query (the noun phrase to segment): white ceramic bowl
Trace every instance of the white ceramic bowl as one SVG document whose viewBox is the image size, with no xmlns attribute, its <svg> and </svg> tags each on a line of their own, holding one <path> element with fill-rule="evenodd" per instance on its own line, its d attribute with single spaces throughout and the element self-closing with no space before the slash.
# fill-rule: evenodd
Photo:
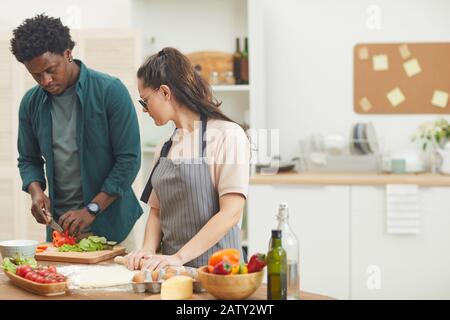
<svg viewBox="0 0 450 320">
<path fill-rule="evenodd" d="M 0 253 L 2 258 L 18 256 L 19 255 L 25 258 L 34 257 L 35 255 L 36 249 L 38 245 L 38 241 L 32 240 L 8 240 L 6 241 L 0 242 Z"/>
</svg>

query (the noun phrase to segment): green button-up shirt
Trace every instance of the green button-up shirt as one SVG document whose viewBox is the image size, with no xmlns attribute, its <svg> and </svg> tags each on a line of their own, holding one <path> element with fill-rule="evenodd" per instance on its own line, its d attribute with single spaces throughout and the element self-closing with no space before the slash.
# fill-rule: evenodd
<svg viewBox="0 0 450 320">
<path fill-rule="evenodd" d="M 88 68 L 80 60 L 74 60 L 81 67 L 76 89 L 81 104 L 77 116 L 77 144 L 79 149 L 83 198 L 86 205 L 101 191 L 118 198 L 98 216 L 91 227 L 94 234 L 105 237 L 109 240 L 120 242 L 124 240 L 142 213 L 142 209 L 131 187 L 140 167 L 141 157 L 139 126 L 135 109 L 127 89 L 120 80 Z M 22 189 L 27 192 L 29 184 L 35 181 L 41 182 L 43 189 L 47 188 L 44 173 L 44 163 L 49 188 L 48 193 L 53 204 L 54 196 L 54 164 L 52 144 L 51 96 L 39 86 L 35 86 L 26 93 L 21 102 L 19 113 L 18 154 L 19 152 L 18 165 L 23 183 Z M 51 229 L 47 229 L 47 240 L 50 240 Z"/>
</svg>

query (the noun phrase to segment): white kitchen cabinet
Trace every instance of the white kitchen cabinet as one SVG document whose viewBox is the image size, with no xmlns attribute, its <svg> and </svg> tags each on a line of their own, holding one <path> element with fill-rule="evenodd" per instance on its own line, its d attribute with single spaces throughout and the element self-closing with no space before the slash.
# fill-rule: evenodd
<svg viewBox="0 0 450 320">
<path fill-rule="evenodd" d="M 440 187 L 426 187 L 420 188 L 420 204 L 421 210 L 420 223 L 421 232 L 416 235 L 387 235 L 385 224 L 385 187 L 379 186 L 351 186 L 351 299 L 450 299 L 450 210 L 450 188 Z"/>
<path fill-rule="evenodd" d="M 267 252 L 272 229 L 277 227 L 276 215 L 279 203 L 288 202 L 290 210 L 290 224 L 300 241 L 300 285 L 302 290 L 328 295 L 341 299 L 349 299 L 350 268 L 349 263 L 350 248 L 349 211 L 349 186 L 310 186 L 288 185 L 250 185 L 248 199 L 248 253 Z"/>
</svg>

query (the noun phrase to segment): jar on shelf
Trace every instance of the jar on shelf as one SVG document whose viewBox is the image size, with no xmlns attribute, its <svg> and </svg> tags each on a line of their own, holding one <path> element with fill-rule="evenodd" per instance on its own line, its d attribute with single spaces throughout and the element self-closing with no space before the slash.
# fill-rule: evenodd
<svg viewBox="0 0 450 320">
<path fill-rule="evenodd" d="M 231 71 L 226 71 L 224 75 L 224 83 L 228 85 L 234 85 L 236 82 L 234 75 L 235 74 Z"/>
<path fill-rule="evenodd" d="M 209 81 L 211 85 L 216 85 L 220 84 L 219 73 L 216 71 L 212 71 L 214 72 L 211 72 Z"/>
</svg>

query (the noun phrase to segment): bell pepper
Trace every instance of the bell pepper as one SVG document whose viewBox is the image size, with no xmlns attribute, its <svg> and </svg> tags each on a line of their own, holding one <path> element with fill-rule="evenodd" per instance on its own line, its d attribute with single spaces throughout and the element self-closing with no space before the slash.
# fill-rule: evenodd
<svg viewBox="0 0 450 320">
<path fill-rule="evenodd" d="M 258 272 L 260 271 L 265 267 L 267 263 L 265 254 L 258 253 L 251 256 L 251 257 L 247 265 L 248 271 L 249 273 Z"/>
<path fill-rule="evenodd" d="M 240 266 L 238 265 L 234 266 L 232 268 L 231 274 L 238 274 L 239 272 L 239 270 Z"/>
<path fill-rule="evenodd" d="M 247 274 L 248 272 L 248 270 L 247 265 L 243 264 L 240 264 L 239 267 L 238 273 L 241 274 Z"/>
<path fill-rule="evenodd" d="M 214 266 L 208 265 L 207 268 L 208 273 L 214 273 Z"/>
<path fill-rule="evenodd" d="M 57 231 L 53 231 L 52 235 L 53 241 L 53 245 L 56 247 L 60 247 L 65 244 L 73 245 L 76 244 L 76 239 L 68 234 L 68 231 L 62 233 Z"/>
<path fill-rule="evenodd" d="M 228 275 L 229 274 L 232 272 L 232 265 L 226 260 L 222 260 L 221 262 L 217 263 L 214 267 L 214 274 Z"/>
<path fill-rule="evenodd" d="M 220 250 L 216 252 L 211 256 L 209 260 L 208 265 L 214 266 L 224 260 L 227 260 L 230 265 L 234 266 L 239 265 L 240 254 L 239 250 L 232 248 L 228 249 L 226 249 Z"/>
</svg>

